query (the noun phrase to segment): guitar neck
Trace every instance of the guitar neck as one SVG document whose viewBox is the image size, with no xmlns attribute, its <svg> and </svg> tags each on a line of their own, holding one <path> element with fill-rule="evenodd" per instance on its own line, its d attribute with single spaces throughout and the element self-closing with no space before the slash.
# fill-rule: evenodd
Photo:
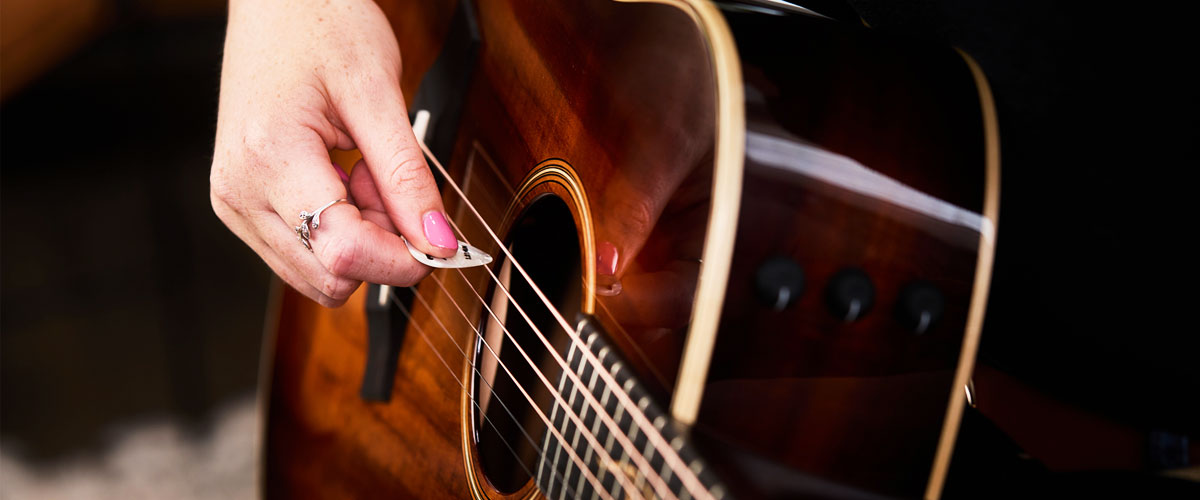
<svg viewBox="0 0 1200 500">
<path fill-rule="evenodd" d="M 576 377 L 569 377 L 565 369 L 557 381 L 557 391 L 569 409 L 556 401 L 548 414 L 554 429 L 545 433 L 535 483 L 548 498 L 597 498 L 601 496 L 587 476 L 592 475 L 612 498 L 627 498 L 625 490 L 632 486 L 644 498 L 664 498 L 667 492 L 677 498 L 724 498 L 726 489 L 708 468 L 691 442 L 684 427 L 676 423 L 654 400 L 602 334 L 598 323 L 585 317 L 580 330 L 580 339 L 587 344 L 571 343 L 564 357 Z M 584 350 L 591 353 L 610 377 L 601 377 Z M 589 403 L 585 392 L 598 402 L 604 413 L 600 414 Z M 596 449 L 589 437 L 593 437 L 602 448 Z M 632 402 L 635 408 L 627 408 L 625 400 Z M 649 427 L 639 424 L 639 420 L 650 423 Z M 631 443 L 631 447 L 622 446 L 623 442 Z"/>
</svg>

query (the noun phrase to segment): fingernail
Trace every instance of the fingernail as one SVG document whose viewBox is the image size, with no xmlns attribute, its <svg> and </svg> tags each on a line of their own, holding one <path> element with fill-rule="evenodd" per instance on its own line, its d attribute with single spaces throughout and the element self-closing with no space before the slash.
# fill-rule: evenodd
<svg viewBox="0 0 1200 500">
<path fill-rule="evenodd" d="M 597 272 L 602 275 L 609 276 L 615 275 L 617 268 L 619 256 L 616 247 L 611 242 L 603 241 L 597 245 Z"/>
<path fill-rule="evenodd" d="M 614 296 L 618 295 L 622 292 L 623 288 L 621 281 L 614 276 L 606 275 L 601 275 L 597 277 L 597 281 L 595 289 L 596 294 L 602 296 Z"/>
<path fill-rule="evenodd" d="M 335 162 L 332 164 L 342 182 L 347 184 L 349 181 L 349 176 L 341 166 Z"/>
<path fill-rule="evenodd" d="M 423 218 L 423 225 L 426 238 L 433 245 L 441 248 L 454 249 L 458 249 L 458 242 L 451 229 L 444 215 L 439 211 L 430 211 L 425 214 Z"/>
</svg>

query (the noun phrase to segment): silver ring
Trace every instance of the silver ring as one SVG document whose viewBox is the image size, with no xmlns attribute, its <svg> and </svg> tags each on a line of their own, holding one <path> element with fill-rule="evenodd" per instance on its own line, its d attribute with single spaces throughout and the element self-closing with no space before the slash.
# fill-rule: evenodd
<svg viewBox="0 0 1200 500">
<path fill-rule="evenodd" d="M 298 239 L 308 250 L 312 251 L 311 241 L 310 243 L 311 231 L 319 228 L 320 222 L 320 216 L 323 211 L 336 204 L 342 202 L 347 202 L 347 199 L 343 198 L 329 202 L 311 213 L 307 211 L 301 211 L 300 215 L 301 223 L 294 228 L 297 235 Z"/>
</svg>

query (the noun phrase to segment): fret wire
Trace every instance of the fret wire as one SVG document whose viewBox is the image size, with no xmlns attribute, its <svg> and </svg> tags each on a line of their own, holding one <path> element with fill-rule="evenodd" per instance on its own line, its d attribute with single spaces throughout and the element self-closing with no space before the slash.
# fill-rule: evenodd
<svg viewBox="0 0 1200 500">
<path fill-rule="evenodd" d="M 588 391 L 595 393 L 595 383 L 597 376 L 596 370 L 594 370 L 588 384 Z M 585 464 L 594 453 L 594 448 L 589 443 L 584 454 L 584 458 Z M 601 420 L 598 415 L 593 419 L 592 432 L 593 435 L 597 435 L 598 431 L 596 427 Z M 587 346 L 588 350 L 592 349 L 592 345 L 597 337 L 597 333 L 593 332 L 588 339 Z M 607 412 L 607 407 L 602 406 L 601 410 Z M 583 364 L 581 358 L 581 371 L 580 375 L 582 375 L 582 368 Z M 581 481 L 577 483 L 581 485 Z M 600 483 L 603 483 L 602 478 Z M 577 491 L 579 488 L 577 485 Z"/>
<path fill-rule="evenodd" d="M 577 449 L 580 432 L 583 426 L 576 426 L 574 435 L 570 447 Z M 582 391 L 576 386 L 572 388 L 571 395 L 569 402 L 572 411 L 574 410 L 575 398 L 576 394 Z M 578 413 L 581 425 L 587 414 L 587 408 L 585 405 Z M 560 500 L 564 500 L 565 488 L 559 495 Z M 580 354 L 580 369 L 582 372 L 583 364 L 583 358 Z M 572 346 L 571 351 L 572 356 L 577 349 L 575 346 Z M 587 464 L 586 458 L 583 464 Z M 563 480 L 569 479 L 569 475 Z M 580 483 L 583 477 L 580 476 Z M 570 361 L 570 355 L 567 360 Z M 600 487 L 603 487 L 601 482 Z"/>
<path fill-rule="evenodd" d="M 555 451 L 554 458 L 551 464 L 551 471 L 558 471 L 558 464 L 561 454 L 561 448 L 567 444 L 560 441 L 558 446 Z M 560 405 L 556 399 L 552 410 L 551 419 L 552 423 L 553 423 L 559 411 Z M 564 376 L 560 376 L 557 392 L 561 394 L 563 390 L 563 384 L 565 383 L 566 377 Z M 565 414 L 566 409 L 564 408 L 563 420 L 564 424 L 568 420 Z M 547 435 L 547 444 L 549 444 L 549 435 Z M 564 485 L 565 483 L 565 476 L 564 478 Z"/>
<path fill-rule="evenodd" d="M 606 385 L 601 399 L 601 403 L 607 412 L 607 402 L 611 392 L 611 387 Z M 613 438 L 610 431 L 606 439 L 604 450 L 606 455 L 610 455 Z M 601 468 L 600 482 L 603 483 L 604 479 L 607 474 L 607 468 Z M 597 420 L 594 425 L 593 433 L 599 436 L 600 429 L 598 428 L 599 420 Z M 595 491 L 592 499 L 596 497 Z M 617 483 L 614 479 L 614 485 Z"/>
<path fill-rule="evenodd" d="M 533 409 L 547 425 L 547 430 L 553 433 L 563 445 L 557 449 L 565 449 L 572 459 L 578 463 L 583 463 L 573 449 L 566 447 L 567 440 L 555 428 L 552 421 L 537 407 L 532 398 L 482 335 L 471 326 L 472 330 L 497 361 L 499 365 L 508 375 Z M 553 391 L 552 387 L 541 372 L 527 355 L 501 321 L 497 318 L 490 308 L 466 278 L 461 269 L 456 269 L 467 286 L 479 300 L 479 302 L 497 322 L 513 344 L 529 364 L 533 370 L 549 390 L 558 403 L 562 403 L 561 395 Z M 456 307 L 468 325 L 473 324 L 445 287 L 443 282 L 434 274 L 430 274 L 434 281 Z M 603 489 L 601 485 L 585 464 L 582 469 L 596 489 Z M 564 415 L 577 419 L 573 412 L 564 411 Z M 613 499 L 606 492 L 604 496 L 609 500 Z M 639 494 L 636 498 L 643 498 Z"/>
<path fill-rule="evenodd" d="M 649 477 L 645 476 L 641 470 L 639 469 L 634 481 L 635 485 L 640 491 L 645 485 L 644 479 Z M 639 429 L 635 427 L 631 427 L 629 434 L 630 441 L 636 444 L 637 438 L 639 434 Z M 630 413 L 630 419 L 632 422 L 632 416 Z M 648 438 L 646 443 L 649 443 Z M 637 452 L 636 447 L 634 452 Z"/>
<path fill-rule="evenodd" d="M 554 406 L 554 413 L 557 415 L 561 406 L 562 410 L 562 417 L 561 422 L 552 419 L 552 422 L 559 422 L 555 424 L 561 435 L 565 435 L 569 430 L 570 419 L 566 416 L 568 411 L 572 411 L 570 406 L 561 404 L 556 398 Z M 552 470 L 559 471 L 559 461 L 562 449 L 568 446 L 567 441 L 560 441 L 557 446 L 555 457 L 551 465 Z M 571 471 L 571 463 L 564 463 L 562 472 L 563 484 L 565 485 L 569 479 Z M 563 391 L 562 382 L 566 380 L 566 377 L 560 375 L 559 379 L 560 383 L 558 390 L 560 395 Z M 560 500 L 565 488 L 559 494 Z"/>
<path fill-rule="evenodd" d="M 570 422 L 566 415 L 566 411 L 574 412 L 574 402 L 578 387 L 571 386 L 570 395 L 564 408 L 564 418 L 562 423 L 559 428 L 560 432 L 564 435 L 569 432 Z M 566 464 L 563 476 L 563 483 L 565 484 L 569 481 L 571 471 L 570 464 Z M 577 431 L 570 445 L 571 449 L 576 449 L 578 438 L 578 433 Z M 570 362 L 575 350 L 573 345 L 569 351 L 567 361 Z M 563 500 L 565 493 L 565 488 L 559 493 L 559 500 Z M 560 382 L 566 380 L 566 376 L 560 376 Z M 566 448 L 567 443 L 563 442 L 561 445 Z M 557 468 L 557 459 L 555 465 Z M 585 467 L 587 462 L 584 462 Z"/>
<path fill-rule="evenodd" d="M 647 438 L 647 443 L 643 451 L 643 453 L 646 457 L 648 461 L 653 460 L 653 456 L 654 450 L 651 443 Z M 667 482 L 667 478 L 660 476 L 661 479 L 665 482 Z"/>
<path fill-rule="evenodd" d="M 672 472 L 666 465 L 666 461 L 664 460 L 662 468 L 660 474 L 668 484 L 670 484 Z"/>
<path fill-rule="evenodd" d="M 567 412 L 575 412 L 574 407 L 575 397 L 578 391 L 578 387 L 572 386 L 570 396 L 567 401 L 568 405 L 564 410 L 564 417 Z M 575 426 L 576 431 L 569 446 L 572 449 L 577 449 L 579 433 L 578 431 L 579 427 Z M 569 420 L 564 418 L 560 431 L 564 434 L 569 433 Z M 570 464 L 568 464 L 563 476 L 563 483 L 565 484 L 569 481 L 571 471 Z M 559 500 L 564 500 L 565 488 L 559 494 Z M 572 346 L 571 355 L 575 351 Z M 565 377 L 560 377 L 560 380 L 565 380 Z M 568 446 L 564 442 L 562 446 Z M 601 483 L 598 487 L 603 487 Z M 586 462 L 583 463 L 586 467 Z"/>
<path fill-rule="evenodd" d="M 428 148 L 423 140 L 418 139 L 417 144 L 440 172 L 447 181 L 446 183 L 455 191 L 508 258 L 512 264 L 524 278 L 534 292 L 563 328 L 574 343 L 579 343 L 578 334 L 573 331 L 561 313 L 554 306 L 510 252 L 446 170 Z M 679 476 L 684 486 L 696 497 L 708 500 L 712 500 L 712 495 L 707 492 L 697 476 L 691 473 L 677 453 L 667 444 L 661 434 L 654 432 L 650 423 L 646 417 L 640 410 L 634 409 L 629 412 L 634 421 L 639 425 L 662 454 Z M 651 480 L 659 494 L 666 498 L 676 498 L 655 473 Z M 563 364 L 561 359 L 538 329 L 532 323 L 515 300 L 514 305 L 526 318 L 559 363 Z M 622 405 L 629 406 L 633 404 L 628 395 L 618 390 L 614 391 Z M 595 367 L 602 369 L 602 366 L 593 354 L 585 350 L 584 354 Z M 640 457 L 630 454 L 640 469 L 647 465 Z M 501 288 L 508 292 L 487 266 L 483 266 Z M 609 384 L 616 383 L 609 374 L 603 373 L 605 380 Z M 596 405 L 595 397 L 585 393 L 590 403 Z M 460 235 L 462 234 L 455 222 L 447 219 Z M 582 383 L 572 373 L 572 380 L 578 384 Z"/>
<path fill-rule="evenodd" d="M 474 288 L 470 281 L 466 277 L 465 273 L 460 269 L 456 269 L 460 277 L 464 282 L 469 290 L 476 296 L 479 302 L 493 319 L 495 319 L 505 334 L 513 345 L 531 367 L 546 388 L 551 390 L 553 396 L 559 404 L 563 404 L 565 408 L 569 409 L 558 392 L 554 392 L 552 386 L 545 376 L 536 366 L 536 365 L 504 324 L 497 316 L 480 294 Z M 518 303 L 514 302 L 512 297 L 509 292 L 487 266 L 481 267 L 491 275 L 496 285 L 498 290 L 503 290 L 508 299 L 523 317 L 533 330 L 538 333 L 539 339 L 547 345 L 548 352 L 555 357 L 560 366 L 566 366 L 561 357 L 549 344 L 545 337 L 531 320 Z M 577 415 L 572 411 L 564 411 L 564 414 L 575 421 L 577 426 L 582 426 Z M 629 480 L 622 475 L 615 475 L 620 480 L 627 485 L 628 490 Z M 583 436 L 595 445 L 595 437 L 588 433 Z M 483 340 L 484 345 L 499 359 L 492 348 Z M 564 368 L 563 374 L 573 375 L 573 372 L 568 369 Z M 567 440 L 560 435 L 558 436 L 560 440 L 565 446 Z M 663 498 L 674 498 L 668 491 L 668 495 L 663 495 Z M 591 395 L 585 392 L 584 395 L 590 397 Z M 567 449 L 574 454 L 572 449 Z M 631 453 L 629 457 L 635 457 Z M 504 367 L 503 362 L 500 366 Z M 618 431 L 616 434 L 621 435 Z M 519 384 L 516 385 L 521 388 Z"/>
<path fill-rule="evenodd" d="M 560 483 L 565 491 L 566 484 L 570 471 L 570 463 L 564 463 L 561 474 L 559 471 L 559 465 L 562 454 L 562 449 L 566 447 L 566 441 L 556 441 L 553 444 L 555 448 L 554 458 L 550 465 L 551 471 L 559 474 L 562 479 Z M 558 416 L 558 404 L 556 401 L 554 417 L 552 415 L 552 425 L 555 425 L 558 430 L 560 435 L 566 431 L 566 425 L 570 422 L 566 416 L 565 409 L 561 416 L 561 423 L 556 424 Z M 548 499 L 552 491 L 547 491 L 546 495 Z M 548 433 L 547 445 L 551 445 Z M 543 467 L 545 462 L 543 458 Z"/>
</svg>

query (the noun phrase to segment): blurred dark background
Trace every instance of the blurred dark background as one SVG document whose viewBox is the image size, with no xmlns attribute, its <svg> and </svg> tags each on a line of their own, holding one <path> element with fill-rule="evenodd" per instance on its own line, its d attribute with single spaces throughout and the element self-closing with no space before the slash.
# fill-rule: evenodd
<svg viewBox="0 0 1200 500">
<path fill-rule="evenodd" d="M 108 428 L 147 415 L 168 415 L 202 439 L 215 407 L 254 391 L 270 271 L 212 216 L 207 194 L 224 23 L 222 2 L 56 1 L 39 4 L 50 14 L 25 16 L 17 10 L 34 1 L 3 3 L 3 102 L 0 106 L 0 214 L 2 271 L 0 320 L 0 439 L 5 451 L 35 465 L 104 449 Z M 998 254 L 978 373 L 995 391 L 980 390 L 981 408 L 994 413 L 1009 438 L 1051 469 L 1069 471 L 1125 470 L 1151 473 L 1166 469 L 1151 441 L 1163 438 L 1195 451 L 1200 435 L 1200 364 L 1196 329 L 1187 319 L 1195 292 L 1196 261 L 1191 180 L 1197 157 L 1197 88 L 1191 13 L 1168 3 L 1109 9 L 1083 3 L 995 0 L 982 2 L 849 0 L 852 6 L 873 28 L 957 45 L 975 57 L 990 78 L 1001 124 L 1002 192 Z"/>
<path fill-rule="evenodd" d="M 943 41 L 962 48 L 977 60 L 990 79 L 1000 123 L 1002 177 L 1000 226 L 992 292 L 980 359 L 1023 379 L 1058 398 L 1137 426 L 1171 429 L 1200 437 L 1200 362 L 1197 338 L 1181 320 L 1192 299 L 1180 290 L 1196 275 L 1195 248 L 1179 244 L 1179 232 L 1195 225 L 1188 186 L 1179 182 L 1196 163 L 1198 80 L 1194 70 L 1195 31 L 1182 25 L 1193 13 L 1176 4 L 1146 3 L 1127 10 L 1073 2 L 1013 1 L 960 2 L 946 1 L 897 2 L 850 0 L 862 16 L 876 29 Z"/>
<path fill-rule="evenodd" d="M 109 430 L 126 420 L 163 414 L 183 421 L 191 433 L 204 437 L 211 412 L 223 402 L 254 392 L 269 272 L 213 215 L 208 200 L 208 168 L 211 162 L 225 12 L 222 3 L 50 2 L 4 3 L 4 98 L 0 114 L 2 182 L 2 304 L 0 308 L 0 438 L 5 449 L 35 463 L 49 463 L 69 456 L 103 451 Z M 56 59 L 45 71 L 27 75 L 17 62 L 38 57 Z M 20 9 L 48 9 L 42 14 L 21 14 Z"/>
</svg>

